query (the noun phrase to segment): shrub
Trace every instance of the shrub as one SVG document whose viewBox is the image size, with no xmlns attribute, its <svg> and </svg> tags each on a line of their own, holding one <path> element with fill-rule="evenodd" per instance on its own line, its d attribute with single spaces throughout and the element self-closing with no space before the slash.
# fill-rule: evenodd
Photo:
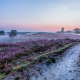
<svg viewBox="0 0 80 80">
<path fill-rule="evenodd" d="M 48 66 L 50 64 L 52 63 L 52 60 L 50 59 L 46 62 Z"/>
<path fill-rule="evenodd" d="M 52 62 L 54 63 L 56 60 L 56 58 L 51 58 Z"/>
<path fill-rule="evenodd" d="M 15 79 L 15 80 L 19 80 L 19 79 L 18 75 Z"/>
</svg>

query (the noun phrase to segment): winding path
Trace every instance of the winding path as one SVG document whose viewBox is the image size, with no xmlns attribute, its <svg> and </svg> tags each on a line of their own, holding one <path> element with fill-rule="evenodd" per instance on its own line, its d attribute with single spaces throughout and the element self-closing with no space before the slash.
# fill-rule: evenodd
<svg viewBox="0 0 80 80">
<path fill-rule="evenodd" d="M 79 58 L 80 52 L 80 44 L 76 44 L 78 45 L 72 47 L 64 52 L 63 54 L 64 54 L 62 58 L 57 61 L 56 63 L 52 63 L 52 64 L 48 66 L 39 64 L 36 68 L 37 69 L 38 68 L 39 69 L 40 68 L 42 74 L 40 76 L 40 71 L 38 71 L 34 70 L 34 74 L 35 75 L 31 76 L 30 80 L 80 80 L 80 56 Z"/>
</svg>

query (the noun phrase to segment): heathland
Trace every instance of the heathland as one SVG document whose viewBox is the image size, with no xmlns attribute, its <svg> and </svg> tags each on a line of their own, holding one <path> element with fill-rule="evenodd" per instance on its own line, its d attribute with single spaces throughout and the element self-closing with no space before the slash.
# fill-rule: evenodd
<svg viewBox="0 0 80 80">
<path fill-rule="evenodd" d="M 13 79 L 14 80 L 41 80 L 39 79 L 44 80 L 57 80 L 72 79 L 76 80 L 75 78 L 79 76 L 79 61 L 80 55 L 79 51 L 80 43 L 79 45 L 80 39 L 80 35 L 75 34 L 71 34 L 53 33 L 39 33 L 35 34 L 22 34 L 18 35 L 12 39 L 9 38 L 8 35 L 4 35 L 7 37 L 1 36 L 3 38 L 0 41 L 0 79 L 9 80 Z M 73 72 L 73 69 L 76 69 L 74 70 L 78 72 L 76 74 L 72 73 L 72 75 L 71 72 Z M 53 78 L 52 74 L 54 74 L 54 79 L 51 78 Z M 68 74 L 68 72 L 71 76 L 70 78 Z M 71 50 L 67 50 L 70 47 L 71 47 L 70 49 Z M 52 68 L 53 65 L 56 68 Z M 63 73 L 59 74 L 61 70 L 61 72 Z M 52 72 L 49 70 L 53 70 Z M 43 72 L 40 71 L 43 70 Z M 72 63 L 74 62 L 75 64 Z M 74 46 L 72 47 L 70 46 Z M 67 51 L 65 51 L 66 49 Z M 65 71 L 65 75 L 64 73 Z M 76 76 L 73 76 L 74 75 Z"/>
</svg>

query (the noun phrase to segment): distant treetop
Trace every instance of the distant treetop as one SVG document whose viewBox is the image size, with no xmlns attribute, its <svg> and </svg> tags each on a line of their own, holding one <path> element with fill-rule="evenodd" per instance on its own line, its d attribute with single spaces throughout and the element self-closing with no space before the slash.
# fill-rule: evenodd
<svg viewBox="0 0 80 80">
<path fill-rule="evenodd" d="M 4 35 L 4 31 L 0 31 L 0 35 Z"/>
<path fill-rule="evenodd" d="M 13 38 L 17 35 L 17 31 L 15 30 L 11 30 L 11 32 L 9 34 L 10 37 Z"/>
<path fill-rule="evenodd" d="M 73 31 L 76 33 L 80 33 L 80 29 L 79 28 L 75 28 Z"/>
</svg>

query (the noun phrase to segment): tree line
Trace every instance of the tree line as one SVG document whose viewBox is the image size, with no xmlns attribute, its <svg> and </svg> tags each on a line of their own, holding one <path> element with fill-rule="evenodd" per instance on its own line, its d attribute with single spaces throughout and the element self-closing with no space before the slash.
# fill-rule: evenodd
<svg viewBox="0 0 80 80">
<path fill-rule="evenodd" d="M 73 31 L 76 33 L 79 33 L 80 35 L 80 29 L 79 28 L 75 28 Z"/>
<path fill-rule="evenodd" d="M 9 38 L 10 37 L 13 39 L 17 34 L 17 30 L 10 30 L 12 31 L 7 34 L 9 34 Z M 4 31 L 0 31 L 0 35 L 5 35 L 5 32 Z"/>
<path fill-rule="evenodd" d="M 9 34 L 9 38 L 10 37 L 13 39 L 17 34 L 17 30 L 12 30 L 7 34 Z M 80 34 L 80 29 L 79 28 L 75 28 L 74 30 L 73 28 L 74 33 L 76 33 Z M 0 35 L 5 35 L 5 32 L 4 31 L 0 31 Z"/>
</svg>

